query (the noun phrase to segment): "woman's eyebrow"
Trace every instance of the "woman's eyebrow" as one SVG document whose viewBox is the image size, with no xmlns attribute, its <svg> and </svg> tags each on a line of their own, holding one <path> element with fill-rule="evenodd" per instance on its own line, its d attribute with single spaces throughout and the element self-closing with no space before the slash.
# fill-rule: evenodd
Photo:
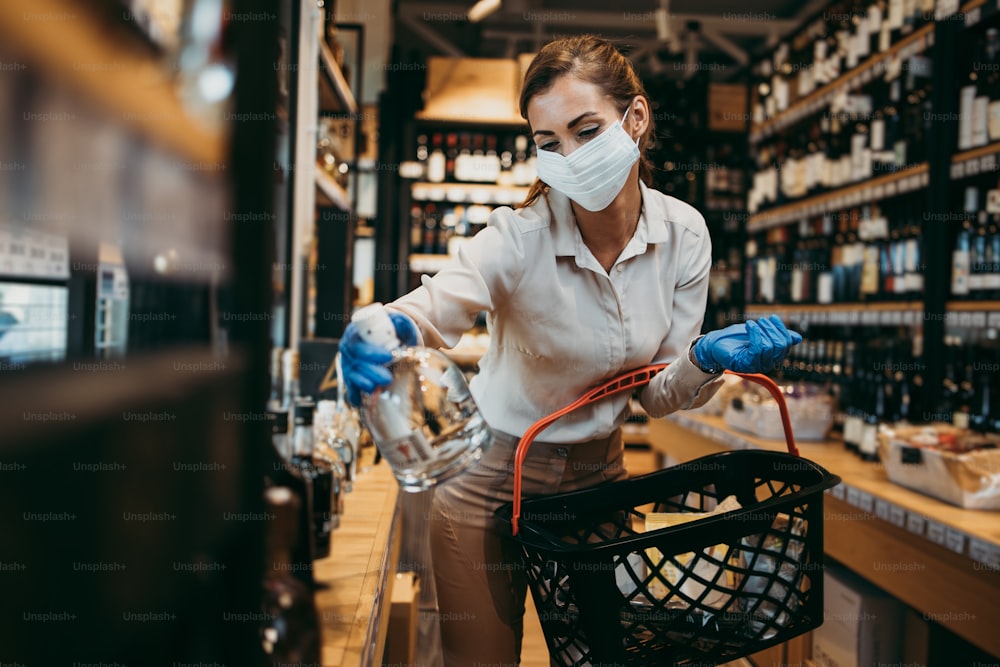
<svg viewBox="0 0 1000 667">
<path fill-rule="evenodd" d="M 587 117 L 593 115 L 597 115 L 597 112 L 593 111 L 587 111 L 574 119 L 567 124 L 567 129 L 572 129 L 574 126 Z M 547 130 L 535 130 L 532 136 L 540 134 L 543 135 L 553 135 L 554 132 Z"/>
</svg>

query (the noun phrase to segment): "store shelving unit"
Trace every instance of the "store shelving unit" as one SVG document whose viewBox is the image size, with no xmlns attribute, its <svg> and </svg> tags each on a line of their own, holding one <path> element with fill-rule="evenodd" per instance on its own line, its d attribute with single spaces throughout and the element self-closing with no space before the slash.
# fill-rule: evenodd
<svg viewBox="0 0 1000 667">
<path fill-rule="evenodd" d="M 5 531 L 0 560 L 24 566 L 6 575 L 0 614 L 6 629 L 3 662 L 57 664 L 86 659 L 107 664 L 140 664 L 151 661 L 256 664 L 262 657 L 254 624 L 221 622 L 220 609 L 258 611 L 264 564 L 263 524 L 224 520 L 225 512 L 262 512 L 263 456 L 269 437 L 259 426 L 225 420 L 225 414 L 249 414 L 266 399 L 270 239 L 257 225 L 234 222 L 255 216 L 271 219 L 270 157 L 259 149 L 273 139 L 273 123 L 232 120 L 275 107 L 275 81 L 267 76 L 238 77 L 223 109 L 184 96 L 183 77 L 194 74 L 149 40 L 119 2 L 81 3 L 43 0 L 0 4 L 0 58 L 7 66 L 0 81 L 1 161 L 25 166 L 16 173 L 0 169 L 0 228 L 41 230 L 59 238 L 68 252 L 67 313 L 50 321 L 67 328 L 66 358 L 52 364 L 26 364 L 0 374 L 0 460 L 18 463 L 0 489 Z M 117 245 L 129 279 L 121 317 L 129 329 L 128 343 L 111 358 L 102 357 L 97 332 L 101 243 Z M 225 43 L 197 44 L 192 34 L 178 35 L 186 46 L 209 46 L 238 72 L 272 72 L 271 52 L 258 46 L 278 42 L 274 23 L 256 20 L 228 26 Z M 187 11 L 201 11 L 202 27 L 221 35 L 222 5 L 183 2 Z M 52 624 L 30 620 L 41 599 L 67 616 L 54 636 Z M 177 462 L 212 462 L 220 468 L 209 475 L 177 473 Z M 174 566 L 199 559 L 215 563 L 214 570 L 193 575 Z M 268 2 L 244 0 L 239 9 L 266 15 Z M 80 576 L 80 563 L 113 564 L 112 569 Z M 130 614 L 156 611 L 156 622 L 130 622 Z M 115 641 L 93 643 L 95 636 L 115 636 Z M 49 511 L 59 511 L 60 521 L 46 520 Z"/>
</svg>

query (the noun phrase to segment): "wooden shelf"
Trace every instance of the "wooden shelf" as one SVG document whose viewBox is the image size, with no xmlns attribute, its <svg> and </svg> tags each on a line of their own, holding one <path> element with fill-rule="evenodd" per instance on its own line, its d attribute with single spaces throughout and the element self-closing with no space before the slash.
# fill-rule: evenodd
<svg viewBox="0 0 1000 667">
<path fill-rule="evenodd" d="M 753 318 L 775 314 L 787 322 L 804 322 L 819 325 L 917 326 L 924 320 L 923 302 L 903 301 L 900 302 L 882 302 L 820 305 L 814 304 L 788 305 L 784 304 L 778 305 L 754 304 L 745 307 L 745 316 Z"/>
<path fill-rule="evenodd" d="M 320 110 L 325 112 L 358 114 L 358 105 L 348 83 L 336 62 L 332 51 L 324 40 L 320 40 L 320 58 L 321 62 L 320 87 Z"/>
<path fill-rule="evenodd" d="M 839 89 L 851 87 L 855 82 L 863 84 L 880 74 L 882 66 L 891 58 L 900 54 L 907 55 L 921 52 L 932 44 L 934 23 L 924 26 L 901 40 L 884 53 L 874 55 L 857 67 L 792 104 L 790 107 L 773 118 L 751 128 L 750 141 L 753 144 L 790 125 L 805 117 L 815 114 L 829 105 Z"/>
<path fill-rule="evenodd" d="M 23 59 L 30 68 L 42 71 L 56 82 L 67 85 L 89 102 L 177 156 L 196 164 L 219 165 L 228 162 L 228 142 L 222 131 L 203 125 L 190 115 L 176 92 L 172 78 L 174 72 L 137 39 L 127 39 L 128 33 L 109 18 L 100 16 L 97 9 L 66 0 L 32 0 L 32 3 L 0 2 L 0 36 L 8 56 Z"/>
<path fill-rule="evenodd" d="M 524 200 L 529 190 L 528 186 L 502 186 L 492 183 L 444 183 L 416 182 L 411 185 L 411 198 L 415 201 L 440 202 L 492 205 L 511 205 L 518 204 Z"/>
<path fill-rule="evenodd" d="M 929 184 L 929 168 L 927 163 L 922 163 L 900 171 L 875 178 L 751 215 L 747 223 L 747 231 L 751 233 L 772 227 L 797 222 L 804 217 L 820 215 L 918 190 Z"/>
<path fill-rule="evenodd" d="M 952 180 L 956 180 L 977 175 L 988 172 L 993 172 L 997 169 L 998 156 L 1000 152 L 1000 141 L 991 144 L 975 148 L 953 155 L 950 170 L 950 176 Z"/>
<path fill-rule="evenodd" d="M 350 211 L 352 207 L 347 191 L 324 170 L 317 166 L 316 168 L 317 204 L 321 206 L 331 206 L 346 211 Z"/>
<path fill-rule="evenodd" d="M 962 312 L 971 311 L 978 311 L 989 312 L 1000 311 L 1000 301 L 951 301 L 946 306 L 948 311 Z"/>
</svg>

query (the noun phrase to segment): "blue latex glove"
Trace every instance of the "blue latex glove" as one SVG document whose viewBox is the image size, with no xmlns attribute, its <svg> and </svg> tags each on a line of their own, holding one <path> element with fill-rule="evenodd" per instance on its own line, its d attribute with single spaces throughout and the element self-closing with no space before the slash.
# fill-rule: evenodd
<svg viewBox="0 0 1000 667">
<path fill-rule="evenodd" d="M 692 351 L 700 368 L 719 372 L 726 369 L 746 373 L 759 373 L 768 371 L 781 363 L 790 347 L 801 342 L 803 337 L 798 333 L 788 330 L 777 314 L 756 321 L 748 320 L 744 323 L 735 324 L 720 330 L 710 332 L 697 341 Z"/>
<path fill-rule="evenodd" d="M 384 387 L 391 383 L 392 375 L 386 366 L 392 359 L 392 354 L 388 349 L 362 341 L 357 325 L 352 322 L 347 327 L 340 341 L 339 349 L 347 399 L 350 404 L 357 407 L 361 404 L 361 392 L 370 393 L 380 387 Z M 398 338 L 404 346 L 412 346 L 418 344 L 418 331 L 414 322 L 407 315 L 389 310 L 389 316 L 393 323 Z"/>
</svg>

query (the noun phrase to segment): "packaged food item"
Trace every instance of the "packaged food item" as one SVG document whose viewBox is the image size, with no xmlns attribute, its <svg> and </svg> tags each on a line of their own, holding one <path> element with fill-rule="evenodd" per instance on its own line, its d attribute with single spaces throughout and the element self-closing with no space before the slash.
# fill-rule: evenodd
<svg viewBox="0 0 1000 667">
<path fill-rule="evenodd" d="M 784 396 L 796 441 L 821 441 L 826 439 L 833 422 L 836 402 L 826 389 L 818 385 L 806 383 L 780 385 Z M 778 404 L 771 395 L 758 385 L 744 381 L 742 392 L 729 398 L 723 416 L 728 426 L 761 438 L 785 440 Z"/>
<path fill-rule="evenodd" d="M 737 583 L 734 570 L 724 566 L 736 552 L 726 544 L 717 544 L 706 548 L 698 553 L 690 552 L 667 558 L 656 548 L 647 549 L 646 554 L 651 564 L 658 567 L 660 573 L 649 582 L 648 591 L 651 596 L 661 600 L 671 596 L 680 604 L 684 604 L 682 598 L 699 599 L 705 596 L 700 604 L 721 610 L 728 606 Z M 679 525 L 717 514 L 742 509 L 735 496 L 728 496 L 710 513 L 647 513 L 645 521 L 645 532 Z M 706 587 L 701 581 L 715 582 L 706 593 Z M 680 596 L 675 596 L 674 589 L 679 589 Z"/>
<path fill-rule="evenodd" d="M 789 612 L 805 602 L 802 597 L 807 579 L 803 576 L 802 561 L 806 523 L 800 517 L 793 518 L 783 513 L 777 515 L 770 531 L 743 538 L 741 557 L 745 567 L 750 573 L 746 575 L 741 597 L 744 611 L 749 619 L 749 630 L 755 634 L 763 633 L 761 639 L 768 639 L 777 634 L 778 628 L 787 626 L 793 617 Z"/>
<path fill-rule="evenodd" d="M 1000 436 L 993 434 L 980 434 L 946 424 L 935 424 L 924 426 L 906 425 L 882 428 L 879 434 L 879 456 L 891 482 L 966 509 L 1000 510 Z"/>
</svg>

